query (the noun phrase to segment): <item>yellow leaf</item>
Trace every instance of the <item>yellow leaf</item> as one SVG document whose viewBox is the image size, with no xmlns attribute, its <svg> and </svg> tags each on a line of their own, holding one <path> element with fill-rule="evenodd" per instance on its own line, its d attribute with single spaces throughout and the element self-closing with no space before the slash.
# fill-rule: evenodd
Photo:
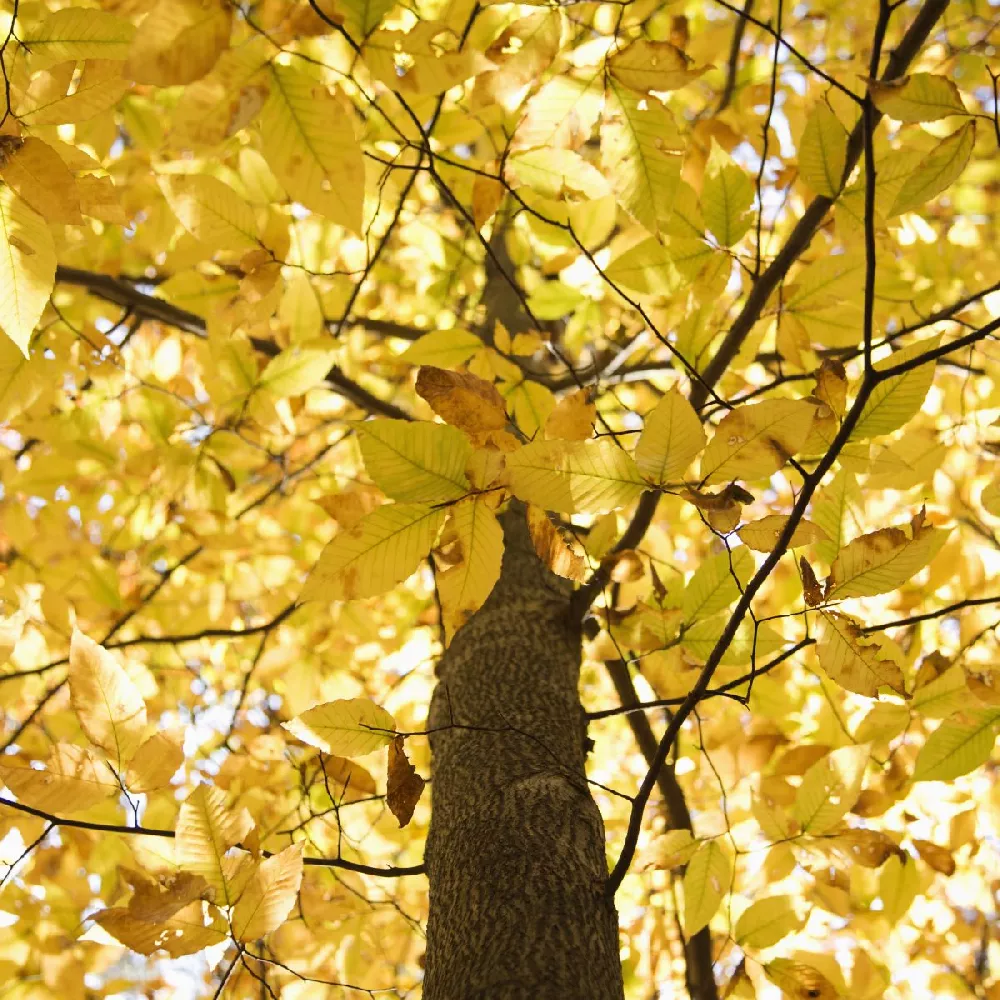
<svg viewBox="0 0 1000 1000">
<path fill-rule="evenodd" d="M 767 978 L 781 989 L 784 996 L 790 1000 L 838 1000 L 839 995 L 833 984 L 817 970 L 808 965 L 785 959 L 777 959 L 763 967 Z"/>
<path fill-rule="evenodd" d="M 75 62 L 65 62 L 36 74 L 32 79 L 17 112 L 17 117 L 23 124 L 33 128 L 44 126 L 88 121 L 116 104 L 129 87 L 128 81 L 122 77 L 122 62 L 110 60 L 87 60 L 79 77 L 75 73 Z"/>
<path fill-rule="evenodd" d="M 762 664 L 786 645 L 786 639 L 765 623 L 759 623 L 755 628 L 753 622 L 743 621 L 720 660 L 721 665 L 743 666 L 753 663 L 757 665 Z M 701 663 L 707 661 L 728 623 L 729 614 L 722 614 L 712 617 L 699 619 L 683 631 L 680 638 L 680 645 Z"/>
<path fill-rule="evenodd" d="M 700 206 L 707 228 L 722 246 L 729 247 L 738 242 L 751 226 L 753 219 L 750 209 L 755 199 L 754 183 L 746 172 L 738 165 L 713 141 L 713 147 L 708 163 L 700 200 Z"/>
<path fill-rule="evenodd" d="M 68 675 L 71 703 L 85 733 L 92 742 L 107 752 L 118 768 L 124 767 L 132 758 L 143 739 L 147 724 L 146 705 L 141 693 L 113 654 L 80 632 L 74 631 L 71 642 Z"/>
<path fill-rule="evenodd" d="M 243 252 L 259 248 L 258 229 L 253 209 L 228 186 L 214 177 L 203 175 L 170 175 L 161 177 L 160 186 L 172 211 L 188 231 L 212 250 Z"/>
<path fill-rule="evenodd" d="M 588 139 L 601 111 L 602 73 L 594 72 L 585 79 L 578 79 L 565 74 L 556 75 L 545 83 L 529 101 L 513 138 L 511 150 L 543 147 L 576 149 Z M 606 176 L 614 176 L 606 171 Z"/>
<path fill-rule="evenodd" d="M 53 237 L 45 221 L 8 187 L 4 186 L 0 191 L 0 222 L 2 241 L 0 252 L 0 327 L 27 358 L 30 338 L 40 318 L 54 286 L 56 259 Z"/>
<path fill-rule="evenodd" d="M 31 761 L 20 755 L 0 755 L 0 778 L 18 800 L 36 809 L 58 815 L 86 810 L 120 792 L 119 784 L 107 763 L 85 748 L 71 744 L 57 743 L 53 747 L 43 770 L 34 769 Z"/>
<path fill-rule="evenodd" d="M 481 339 L 474 333 L 460 327 L 443 330 L 437 330 L 423 335 L 411 344 L 399 357 L 400 361 L 416 365 L 431 364 L 447 367 L 453 367 L 464 363 L 484 347 Z"/>
<path fill-rule="evenodd" d="M 797 792 L 792 811 L 804 834 L 820 835 L 834 827 L 854 804 L 859 796 L 870 751 L 868 745 L 848 745 L 834 750 L 807 770 Z"/>
<path fill-rule="evenodd" d="M 22 43 L 31 54 L 31 67 L 36 71 L 61 62 L 88 59 L 123 60 L 127 58 L 131 41 L 135 33 L 135 26 L 129 21 L 98 9 L 70 6 L 51 13 L 39 25 L 31 27 L 21 35 Z"/>
<path fill-rule="evenodd" d="M 969 161 L 975 144 L 975 122 L 970 121 L 955 132 L 944 139 L 927 154 L 906 180 L 896 196 L 888 215 L 895 215 L 921 208 L 925 203 L 950 187 L 960 177 Z"/>
<path fill-rule="evenodd" d="M 351 527 L 340 531 L 326 546 L 303 589 L 300 601 L 320 600 L 326 602 L 374 596 L 385 592 L 412 574 L 432 547 L 445 517 L 445 510 L 432 508 L 423 504 L 397 504 L 383 505 Z"/>
<path fill-rule="evenodd" d="M 820 665 L 831 679 L 846 689 L 868 697 L 877 697 L 879 687 L 886 686 L 898 694 L 905 695 L 904 678 L 899 664 L 885 656 L 882 643 L 875 636 L 865 636 L 856 620 L 849 616 L 835 612 L 821 612 L 823 629 L 817 648 Z"/>
<path fill-rule="evenodd" d="M 364 165 L 360 148 L 354 133 L 351 110 L 322 85 L 302 71 L 288 66 L 271 64 L 271 95 L 261 112 L 260 125 L 264 155 L 277 178 L 291 196 L 309 208 L 326 216 L 333 222 L 357 233 L 361 233 L 364 190 Z"/>
<path fill-rule="evenodd" d="M 920 410 L 934 377 L 935 363 L 931 361 L 877 384 L 868 399 L 851 436 L 851 441 L 862 441 L 872 437 L 889 433 L 903 425 Z M 873 367 L 878 371 L 912 360 L 935 348 L 941 336 L 934 336 L 908 346 L 875 363 Z"/>
<path fill-rule="evenodd" d="M 346 16 L 346 22 L 348 27 L 355 39 L 360 40 L 368 36 L 378 27 L 385 15 L 395 4 L 395 0 L 338 0 L 338 10 L 343 10 Z"/>
<path fill-rule="evenodd" d="M 1000 479 L 994 479 L 983 488 L 980 494 L 980 503 L 985 510 L 994 517 L 1000 517 Z"/>
<path fill-rule="evenodd" d="M 285 729 L 304 742 L 327 753 L 347 757 L 363 756 L 391 743 L 395 734 L 396 722 L 389 713 L 370 700 L 358 698 L 334 701 L 318 705 L 282 724 Z"/>
<path fill-rule="evenodd" d="M 509 411 L 515 423 L 522 433 L 532 438 L 544 427 L 545 423 L 555 406 L 555 400 L 550 389 L 539 383 L 522 377 L 516 382 L 504 381 L 499 387 L 499 391 L 507 402 Z"/>
<path fill-rule="evenodd" d="M 301 884 L 303 869 L 302 844 L 294 844 L 277 854 L 262 861 L 255 869 L 234 908 L 230 920 L 233 934 L 238 941 L 245 942 L 258 940 L 281 926 L 293 907 Z"/>
<path fill-rule="evenodd" d="M 842 469 L 828 485 L 819 490 L 812 505 L 812 519 L 825 533 L 829 540 L 817 543 L 816 553 L 828 563 L 832 563 L 837 553 L 845 542 L 847 533 L 854 534 L 861 529 L 862 503 L 861 492 L 853 475 Z"/>
<path fill-rule="evenodd" d="M 683 51 L 667 41 L 654 41 L 639 39 L 614 55 L 608 61 L 608 69 L 611 75 L 627 87 L 640 92 L 665 92 L 681 88 L 707 71 L 707 66 L 692 68 L 692 61 Z"/>
<path fill-rule="evenodd" d="M 1000 711 L 991 708 L 958 713 L 943 721 L 928 738 L 918 754 L 913 773 L 913 781 L 948 781 L 973 771 L 989 760 L 1000 728 Z"/>
<path fill-rule="evenodd" d="M 375 483 L 387 496 L 400 501 L 435 503 L 459 498 L 469 491 L 470 485 L 464 470 L 473 450 L 470 440 L 456 428 L 434 423 L 379 418 L 354 424 L 357 434 L 366 471 Z"/>
<path fill-rule="evenodd" d="M 170 787 L 170 780 L 184 762 L 184 756 L 182 748 L 183 730 L 156 732 L 139 746 L 124 776 L 124 783 L 130 791 L 147 793 Z"/>
<path fill-rule="evenodd" d="M 690 622 L 714 615 L 728 606 L 737 599 L 753 572 L 755 564 L 753 556 L 746 547 L 740 547 L 731 552 L 725 552 L 704 560 L 686 585 L 682 600 L 685 621 Z"/>
<path fill-rule="evenodd" d="M 624 209 L 651 234 L 659 235 L 661 223 L 669 216 L 679 180 L 680 158 L 670 154 L 682 151 L 686 146 L 668 109 L 655 97 L 644 98 L 609 77 L 605 99 L 604 115 L 601 127 L 601 154 L 604 173 L 610 178 L 619 202 Z"/>
<path fill-rule="evenodd" d="M 773 896 L 755 901 L 743 913 L 737 922 L 733 935 L 740 947 L 758 949 L 771 947 L 787 935 L 800 929 L 803 923 L 797 914 L 791 896 Z"/>
<path fill-rule="evenodd" d="M 141 22 L 133 40 L 126 66 L 126 74 L 136 82 L 164 87 L 194 82 L 209 72 L 228 45 L 232 18 L 232 8 L 221 0 L 160 0 Z"/>
<path fill-rule="evenodd" d="M 138 919 L 123 907 L 102 910 L 92 915 L 95 922 L 129 949 L 143 955 L 151 955 L 162 949 L 173 959 L 191 954 L 220 943 L 229 937 L 226 922 L 218 910 L 195 900 L 165 920 L 152 922 Z"/>
<path fill-rule="evenodd" d="M 695 411 L 677 389 L 672 389 L 663 395 L 651 413 L 647 415 L 635 452 L 636 463 L 641 473 L 652 483 L 662 485 L 679 479 L 705 444 L 705 433 Z"/>
<path fill-rule="evenodd" d="M 891 81 L 869 81 L 869 91 L 878 110 L 894 119 L 904 122 L 920 122 L 933 121 L 954 114 L 967 114 L 960 92 L 952 80 L 944 76 L 926 73 L 917 73 Z"/>
<path fill-rule="evenodd" d="M 11 615 L 0 619 L 0 664 L 6 663 L 10 657 L 22 635 L 26 621 L 25 611 L 19 611 Z"/>
<path fill-rule="evenodd" d="M 46 367 L 48 363 L 38 351 L 28 358 L 13 341 L 5 337 L 0 337 L 0 422 L 8 422 L 30 407 L 50 384 Z"/>
<path fill-rule="evenodd" d="M 745 545 L 757 551 L 772 552 L 781 534 L 784 530 L 789 518 L 784 515 L 772 515 L 750 522 L 739 529 L 737 533 Z M 827 539 L 826 533 L 817 525 L 805 519 L 801 519 L 795 528 L 786 548 L 790 549 L 819 542 Z"/>
<path fill-rule="evenodd" d="M 507 416 L 503 398 L 493 384 L 469 372 L 454 372 L 432 366 L 424 365 L 418 371 L 415 387 L 417 394 L 427 401 L 435 413 L 451 425 L 468 433 L 476 443 L 483 443 L 483 436 L 506 426 Z"/>
<path fill-rule="evenodd" d="M 550 519 L 544 510 L 530 503 L 527 508 L 527 520 L 531 539 L 536 552 L 542 560 L 554 573 L 565 578 L 577 581 L 584 579 L 586 567 L 582 556 L 576 553 Z"/>
<path fill-rule="evenodd" d="M 559 400 L 545 422 L 544 431 L 546 437 L 550 439 L 575 440 L 585 440 L 591 437 L 596 416 L 596 406 L 591 400 L 589 391 L 585 389 L 578 389 Z"/>
<path fill-rule="evenodd" d="M 799 170 L 803 178 L 816 194 L 833 199 L 839 194 L 844 176 L 847 155 L 848 135 L 840 121 L 825 101 L 820 100 L 815 105 L 809 117 L 799 145 L 798 156 Z"/>
<path fill-rule="evenodd" d="M 882 915 L 891 926 L 901 919 L 906 913 L 920 889 L 920 880 L 916 861 L 905 854 L 892 857 L 884 866 L 880 874 L 878 895 L 882 901 Z"/>
<path fill-rule="evenodd" d="M 74 177 L 56 151 L 39 139 L 27 136 L 0 168 L 4 181 L 35 211 L 48 221 L 56 223 L 81 224 L 80 200 Z"/>
<path fill-rule="evenodd" d="M 567 513 L 602 513 L 629 503 L 637 498 L 646 486 L 633 460 L 614 441 L 605 438 L 594 441 L 535 441 L 508 455 L 507 464 L 512 490 L 520 499 L 546 509 Z"/>
<path fill-rule="evenodd" d="M 401 828 L 408 824 L 425 786 L 424 782 L 406 756 L 404 746 L 404 738 L 397 735 L 389 746 L 386 803 L 399 823 Z"/>
<path fill-rule="evenodd" d="M 214 901 L 220 905 L 232 905 L 235 901 L 234 874 L 236 870 L 235 858 L 227 855 L 230 849 L 241 843 L 249 834 L 254 824 L 246 809 L 232 811 L 227 804 L 225 792 L 216 787 L 200 784 L 180 806 L 176 825 L 175 846 L 176 862 L 181 869 L 201 876 L 214 892 Z"/>
<path fill-rule="evenodd" d="M 893 590 L 903 585 L 932 560 L 946 540 L 950 532 L 934 528 L 926 522 L 923 508 L 905 528 L 891 527 L 860 536 L 839 551 L 831 567 L 830 575 L 826 583 L 825 598 L 829 600 L 872 596 Z"/>
<path fill-rule="evenodd" d="M 331 343 L 330 347 L 307 347 L 299 345 L 290 348 L 273 358 L 260 375 L 258 385 L 273 397 L 279 399 L 301 395 L 324 380 L 332 367 L 335 353 Z"/>
<path fill-rule="evenodd" d="M 732 872 L 731 862 L 718 840 L 711 840 L 701 844 L 689 862 L 683 878 L 684 905 L 683 914 L 683 927 L 685 935 L 689 937 L 707 925 L 717 910 L 725 894 L 729 891 Z"/>
<path fill-rule="evenodd" d="M 731 411 L 719 424 L 702 456 L 700 477 L 709 485 L 737 479 L 765 479 L 783 466 L 788 458 L 800 450 L 808 437 L 816 408 L 805 400 L 775 399 L 755 404 L 746 404 Z"/>
<path fill-rule="evenodd" d="M 488 502 L 480 497 L 470 497 L 452 506 L 442 542 L 449 547 L 448 556 L 453 563 L 437 575 L 438 591 L 442 606 L 447 633 L 450 637 L 481 607 L 492 591 L 500 575 L 503 550 L 503 531 Z"/>
</svg>

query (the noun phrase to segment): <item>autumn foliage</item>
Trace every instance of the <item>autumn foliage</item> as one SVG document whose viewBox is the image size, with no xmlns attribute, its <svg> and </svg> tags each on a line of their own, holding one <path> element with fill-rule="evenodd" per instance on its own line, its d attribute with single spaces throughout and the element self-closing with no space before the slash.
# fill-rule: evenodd
<svg viewBox="0 0 1000 1000">
<path fill-rule="evenodd" d="M 522 510 L 541 560 L 576 587 L 573 608 L 585 627 L 581 697 L 590 719 L 589 777 L 606 826 L 610 892 L 617 897 L 626 996 L 895 999 L 1000 995 L 1000 794 L 992 751 L 1000 728 L 1000 476 L 998 7 L 987 0 L 507 3 L 365 0 L 101 0 L 6 0 L 0 20 L 0 597 L 0 994 L 25 1000 L 123 995 L 312 998 L 420 995 L 428 900 L 422 853 L 431 815 L 427 712 L 439 655 L 488 598 L 502 571 L 504 510 Z M 690 987 L 695 963 L 714 986 Z"/>
</svg>

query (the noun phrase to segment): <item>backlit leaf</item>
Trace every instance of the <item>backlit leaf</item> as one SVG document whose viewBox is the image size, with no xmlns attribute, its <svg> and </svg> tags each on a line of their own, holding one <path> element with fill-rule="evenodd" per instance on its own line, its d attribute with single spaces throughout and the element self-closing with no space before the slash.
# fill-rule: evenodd
<svg viewBox="0 0 1000 1000">
<path fill-rule="evenodd" d="M 718 909 L 724 894 L 729 891 L 732 869 L 728 855 L 716 839 L 701 844 L 689 862 L 683 878 L 684 903 L 683 916 L 684 933 L 689 937 L 707 925 Z"/>
<path fill-rule="evenodd" d="M 740 528 L 737 533 L 745 545 L 757 551 L 768 552 L 773 551 L 790 518 L 784 515 L 771 515 L 749 523 Z M 795 528 L 787 544 L 787 548 L 791 549 L 820 542 L 827 538 L 825 532 L 817 525 L 805 519 L 800 519 Z"/>
<path fill-rule="evenodd" d="M 685 587 L 682 604 L 685 621 L 689 622 L 712 616 L 734 602 L 739 596 L 753 572 L 755 559 L 746 547 L 740 547 L 731 552 L 724 552 L 703 561 Z"/>
<path fill-rule="evenodd" d="M 228 42 L 233 10 L 221 0 L 163 0 L 155 5 L 140 24 L 133 40 L 126 65 L 126 74 L 137 82 L 162 86 L 189 83 L 202 77 L 211 70 Z"/>
<path fill-rule="evenodd" d="M 954 82 L 946 76 L 927 73 L 916 73 L 891 81 L 869 81 L 869 87 L 872 98 L 879 111 L 902 122 L 919 122 L 932 121 L 954 114 L 967 114 L 960 92 Z"/>
<path fill-rule="evenodd" d="M 120 792 L 120 785 L 106 762 L 86 748 L 66 743 L 54 744 L 43 769 L 32 768 L 30 761 L 19 755 L 0 755 L 0 779 L 18 800 L 34 808 L 57 815 L 85 810 Z"/>
<path fill-rule="evenodd" d="M 804 775 L 793 805 L 792 814 L 799 823 L 803 834 L 820 835 L 834 827 L 855 803 L 860 793 L 869 754 L 868 745 L 848 745 L 834 750 L 811 767 Z"/>
<path fill-rule="evenodd" d="M 392 742 L 396 726 L 392 715 L 368 699 L 345 699 L 318 705 L 282 724 L 284 728 L 303 741 L 328 753 L 346 757 L 363 756 Z"/>
<path fill-rule="evenodd" d="M 296 901 L 303 874 L 302 844 L 293 844 L 279 853 L 260 862 L 249 879 L 231 914 L 230 922 L 235 939 L 242 942 L 258 940 L 280 927 L 288 916 Z"/>
<path fill-rule="evenodd" d="M 969 162 L 975 143 L 975 122 L 969 122 L 944 139 L 926 155 L 898 192 L 890 210 L 890 215 L 916 210 L 952 185 L 961 175 Z"/>
<path fill-rule="evenodd" d="M 122 767 L 130 761 L 143 740 L 147 725 L 146 705 L 141 693 L 113 654 L 77 630 L 72 636 L 68 677 L 72 705 L 84 731 L 92 742 L 106 751 L 117 767 Z"/>
<path fill-rule="evenodd" d="M 986 709 L 958 713 L 942 722 L 928 738 L 918 754 L 913 775 L 914 781 L 939 781 L 953 779 L 978 768 L 990 758 L 1000 727 L 1000 710 Z"/>
<path fill-rule="evenodd" d="M 879 687 L 886 686 L 898 694 L 905 694 L 903 675 L 899 663 L 885 654 L 877 635 L 865 636 L 855 618 L 832 611 L 822 613 L 823 629 L 817 645 L 818 660 L 828 676 L 846 689 L 870 697 L 877 697 Z"/>
<path fill-rule="evenodd" d="M 803 178 L 816 194 L 835 199 L 840 191 L 846 165 L 848 134 L 838 118 L 826 102 L 821 100 L 814 107 L 808 119 L 799 145 L 798 156 L 799 170 Z"/>
<path fill-rule="evenodd" d="M 384 593 L 413 573 L 432 547 L 445 517 L 445 511 L 422 504 L 396 504 L 383 505 L 349 528 L 342 529 L 324 549 L 301 594 L 300 601 L 319 601 L 352 600 Z"/>
<path fill-rule="evenodd" d="M 705 434 L 700 421 L 690 404 L 675 388 L 663 395 L 651 413 L 647 415 L 635 452 L 636 463 L 641 473 L 653 484 L 664 484 L 681 478 L 691 462 L 704 447 Z"/>
<path fill-rule="evenodd" d="M 638 497 L 646 485 L 631 457 L 612 441 L 606 438 L 595 441 L 534 441 L 507 456 L 507 466 L 513 492 L 521 499 L 546 509 L 566 513 L 582 512 L 600 513 L 626 505 Z"/>
<path fill-rule="evenodd" d="M 804 922 L 797 916 L 791 896 L 772 896 L 756 901 L 744 911 L 737 922 L 734 932 L 734 937 L 741 947 L 747 947 L 757 949 L 771 947 L 787 935 L 799 929 Z"/>
</svg>

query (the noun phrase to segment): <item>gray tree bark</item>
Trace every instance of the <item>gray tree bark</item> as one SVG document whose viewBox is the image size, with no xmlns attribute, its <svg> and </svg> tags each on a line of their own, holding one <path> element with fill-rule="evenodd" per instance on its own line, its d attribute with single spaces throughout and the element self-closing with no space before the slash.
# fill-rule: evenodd
<svg viewBox="0 0 1000 1000">
<path fill-rule="evenodd" d="M 431 703 L 432 815 L 426 851 L 430 898 L 423 997 L 430 1000 L 623 1000 L 616 910 L 604 892 L 607 870 L 603 822 L 585 779 L 586 725 L 578 691 L 581 654 L 579 627 L 570 616 L 570 587 L 546 568 L 534 552 L 521 506 L 515 503 L 504 517 L 505 547 L 501 577 L 487 602 L 456 634 L 439 665 L 439 682 Z"/>
</svg>

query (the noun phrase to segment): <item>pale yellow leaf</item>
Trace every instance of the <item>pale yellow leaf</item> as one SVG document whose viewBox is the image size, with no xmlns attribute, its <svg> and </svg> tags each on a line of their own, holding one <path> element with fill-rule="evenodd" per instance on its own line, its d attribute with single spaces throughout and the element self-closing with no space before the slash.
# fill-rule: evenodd
<svg viewBox="0 0 1000 1000">
<path fill-rule="evenodd" d="M 226 854 L 245 839 L 253 828 L 253 820 L 245 808 L 235 812 L 228 805 L 225 793 L 218 787 L 200 784 L 181 805 L 177 818 L 175 854 L 176 862 L 181 869 L 201 876 L 214 892 L 214 901 L 220 905 L 232 905 L 235 901 L 234 858 Z"/>
<path fill-rule="evenodd" d="M 123 907 L 102 910 L 92 915 L 95 922 L 129 949 L 143 955 L 152 955 L 158 951 L 165 951 L 172 959 L 195 953 L 226 940 L 229 936 L 226 922 L 218 910 L 195 900 L 165 920 L 153 922 L 140 920 Z"/>
<path fill-rule="evenodd" d="M 740 406 L 728 413 L 718 425 L 702 456 L 701 465 L 701 478 L 708 485 L 739 479 L 751 480 L 766 478 L 783 466 L 787 460 L 801 449 L 808 437 L 815 413 L 815 406 L 803 400 L 775 399 L 759 403 Z"/>
<path fill-rule="evenodd" d="M 546 420 L 544 428 L 545 436 L 550 439 L 575 440 L 585 440 L 591 437 L 596 416 L 596 407 L 586 389 L 579 389 L 561 398 Z"/>
<path fill-rule="evenodd" d="M 0 188 L 0 304 L 0 326 L 26 357 L 31 336 L 40 318 L 54 286 L 56 255 L 52 234 L 44 220 L 7 186 Z"/>
<path fill-rule="evenodd" d="M 332 367 L 336 350 L 331 346 L 310 347 L 299 345 L 289 348 L 271 359 L 259 377 L 258 385 L 273 397 L 279 399 L 301 395 L 324 380 Z"/>
<path fill-rule="evenodd" d="M 355 136 L 351 110 L 319 82 L 299 69 L 274 63 L 271 67 L 271 94 L 261 113 L 260 124 L 264 155 L 277 178 L 293 198 L 336 223 L 357 233 L 361 233 L 364 190 L 364 166 L 360 147 Z"/>
<path fill-rule="evenodd" d="M 702 75 L 709 67 L 693 67 L 692 61 L 681 49 L 666 41 L 652 41 L 645 39 L 638 39 L 608 59 L 608 69 L 611 75 L 630 89 L 642 92 L 664 92 L 678 89 Z"/>
<path fill-rule="evenodd" d="M 424 334 L 411 344 L 399 357 L 399 361 L 417 365 L 432 364 L 444 367 L 451 367 L 462 364 L 483 348 L 482 340 L 474 332 L 458 327 L 445 330 L 437 330 Z"/>
<path fill-rule="evenodd" d="M 81 224 L 80 198 L 74 177 L 56 151 L 40 139 L 27 136 L 0 168 L 3 179 L 31 208 L 49 222 L 69 224 Z"/>
<path fill-rule="evenodd" d="M 816 194 L 833 199 L 839 194 L 844 176 L 847 156 L 848 134 L 838 118 L 826 102 L 821 100 L 817 102 L 809 116 L 799 145 L 798 156 L 799 170 L 803 178 Z"/>
<path fill-rule="evenodd" d="M 757 551 L 772 552 L 789 519 L 787 515 L 770 515 L 749 523 L 738 529 L 737 533 L 745 545 Z M 800 519 L 793 532 L 786 547 L 790 549 L 823 541 L 828 538 L 823 529 L 809 520 Z"/>
<path fill-rule="evenodd" d="M 717 910 L 725 894 L 729 891 L 732 872 L 731 861 L 717 839 L 701 844 L 689 862 L 683 878 L 684 901 L 683 918 L 684 934 L 689 937 L 707 925 Z"/>
<path fill-rule="evenodd" d="M 17 116 L 21 123 L 32 128 L 49 125 L 86 122 L 114 106 L 130 87 L 123 75 L 121 61 L 93 59 L 85 62 L 78 77 L 75 72 L 76 64 L 70 60 L 36 74 L 32 79 L 18 108 Z"/>
<path fill-rule="evenodd" d="M 642 493 L 646 485 L 631 457 L 609 438 L 593 441 L 534 441 L 507 456 L 507 465 L 512 491 L 521 499 L 549 510 L 567 513 L 601 513 L 630 503 Z"/>
<path fill-rule="evenodd" d="M 905 695 L 903 674 L 898 663 L 889 656 L 877 636 L 866 636 L 855 619 L 840 613 L 823 611 L 821 615 L 824 625 L 816 648 L 820 664 L 830 678 L 846 689 L 868 697 L 877 697 L 879 687 L 886 686 L 898 694 Z"/>
<path fill-rule="evenodd" d="M 729 247 L 738 242 L 751 226 L 753 219 L 750 209 L 755 199 L 754 184 L 747 172 L 730 158 L 714 141 L 708 163 L 700 200 L 701 211 L 708 229 L 722 246 Z"/>
<path fill-rule="evenodd" d="M 132 758 L 143 739 L 147 724 L 146 704 L 138 688 L 114 655 L 79 631 L 74 631 L 71 642 L 68 675 L 71 703 L 85 733 L 92 742 L 107 752 L 118 768 L 124 767 Z"/>
<path fill-rule="evenodd" d="M 300 601 L 318 600 L 326 602 L 374 596 L 385 592 L 411 575 L 433 546 L 445 517 L 445 510 L 421 504 L 395 503 L 380 507 L 349 528 L 341 530 L 326 546 L 303 589 Z"/>
<path fill-rule="evenodd" d="M 755 564 L 753 556 L 746 547 L 740 547 L 731 552 L 727 552 L 705 559 L 694 573 L 684 590 L 682 605 L 685 622 L 691 622 L 714 615 L 728 606 L 737 599 L 753 572 Z"/>
<path fill-rule="evenodd" d="M 791 896 L 772 896 L 753 902 L 743 913 L 737 922 L 733 935 L 740 947 L 756 949 L 771 947 L 787 935 L 801 928 L 803 922 L 796 912 Z"/>
<path fill-rule="evenodd" d="M 32 767 L 32 761 L 20 755 L 0 755 L 0 778 L 9 790 L 20 801 L 33 808 L 57 815 L 86 810 L 121 791 L 119 784 L 107 763 L 85 748 L 71 744 L 58 743 L 53 746 L 43 771 Z"/>
<path fill-rule="evenodd" d="M 971 157 L 975 142 L 975 122 L 970 121 L 955 132 L 944 139 L 925 156 L 900 189 L 888 213 L 890 216 L 919 209 L 928 201 L 947 189 L 961 176 Z"/>
<path fill-rule="evenodd" d="M 480 497 L 469 497 L 452 506 L 444 534 L 444 544 L 449 547 L 448 557 L 453 563 L 437 575 L 437 585 L 448 633 L 452 635 L 482 606 L 499 578 L 503 552 L 503 531 L 488 502 Z"/>
<path fill-rule="evenodd" d="M 126 74 L 137 82 L 161 87 L 190 83 L 206 75 L 228 45 L 233 11 L 223 0 L 159 0 L 141 22 L 133 40 L 126 65 Z"/>
<path fill-rule="evenodd" d="M 853 805 L 859 796 L 870 751 L 868 745 L 848 745 L 834 750 L 811 767 L 804 775 L 793 805 L 792 814 L 799 823 L 803 833 L 814 835 L 825 833 L 837 824 Z"/>
<path fill-rule="evenodd" d="M 135 26 L 128 20 L 91 7 L 67 6 L 50 14 L 39 24 L 30 26 L 21 36 L 22 43 L 31 55 L 32 69 L 36 71 L 60 62 L 87 59 L 123 60 L 127 58 L 131 41 L 135 33 Z"/>
<path fill-rule="evenodd" d="M 839 551 L 832 565 L 825 592 L 825 599 L 837 599 L 872 596 L 890 591 L 902 586 L 932 560 L 947 539 L 950 532 L 935 528 L 925 521 L 925 515 L 922 509 L 905 527 L 888 527 L 860 536 Z"/>
<path fill-rule="evenodd" d="M 395 735 L 396 722 L 389 713 L 370 700 L 358 698 L 337 700 L 318 705 L 282 724 L 285 729 L 304 742 L 325 752 L 345 757 L 353 757 L 365 755 L 389 744 Z"/>
<path fill-rule="evenodd" d="M 303 871 L 302 844 L 294 844 L 277 854 L 262 861 L 253 872 L 231 915 L 230 921 L 235 939 L 242 942 L 256 941 L 282 925 L 294 905 L 301 883 Z"/>
<path fill-rule="evenodd" d="M 705 433 L 695 411 L 677 389 L 671 389 L 661 397 L 655 408 L 647 415 L 635 452 L 636 463 L 641 473 L 652 483 L 660 485 L 679 479 L 705 444 Z"/>
<path fill-rule="evenodd" d="M 905 122 L 921 122 L 932 121 L 954 114 L 967 114 L 961 95 L 953 80 L 945 76 L 927 73 L 915 73 L 892 81 L 869 81 L 869 89 L 873 100 L 879 111 L 895 119 Z"/>
<path fill-rule="evenodd" d="M 183 730 L 157 732 L 142 743 L 138 748 L 124 776 L 125 785 L 130 791 L 148 793 L 170 787 L 170 780 L 185 761 L 182 746 Z"/>
<path fill-rule="evenodd" d="M 160 186 L 171 209 L 187 230 L 212 250 L 243 252 L 260 248 L 258 229 L 253 210 L 234 190 L 214 176 L 194 175 L 169 175 L 161 177 Z"/>
</svg>

